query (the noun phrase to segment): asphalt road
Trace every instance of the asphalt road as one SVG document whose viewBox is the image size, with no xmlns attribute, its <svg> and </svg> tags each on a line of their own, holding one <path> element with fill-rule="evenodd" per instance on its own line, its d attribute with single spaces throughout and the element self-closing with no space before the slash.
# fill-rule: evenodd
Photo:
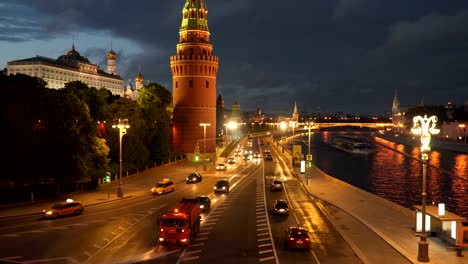
<svg viewBox="0 0 468 264">
<path fill-rule="evenodd" d="M 225 171 L 209 171 L 203 174 L 203 181 L 195 184 L 185 184 L 185 174 L 177 173 L 177 167 L 168 171 L 166 175 L 155 175 L 155 178 L 169 177 L 176 182 L 175 192 L 157 196 L 150 194 L 148 182 L 141 182 L 141 188 L 148 188 L 148 195 L 121 200 L 87 207 L 82 215 L 61 218 L 54 220 L 45 220 L 36 215 L 4 219 L 0 220 L 0 263 L 184 263 L 314 263 L 362 263 L 329 222 L 314 201 L 285 165 L 285 161 L 274 155 L 274 161 L 266 161 L 259 159 L 244 161 L 240 158 Z M 198 195 L 209 195 L 212 199 L 211 211 L 203 213 L 200 232 L 188 247 L 181 248 L 168 248 L 158 244 L 159 228 L 156 223 L 157 219 L 184 197 L 194 197 Z M 284 228 L 300 225 L 308 229 L 312 243 L 311 249 L 307 251 L 289 251 L 284 246 Z M 289 201 L 291 209 L 289 216 L 271 216 L 271 204 L 276 199 L 285 199 Z M 221 178 L 228 178 L 232 186 L 229 194 L 213 194 L 214 183 Z M 270 192 L 269 186 L 272 174 L 285 180 L 285 190 L 280 192 Z M 253 150 L 262 152 L 258 145 L 253 144 Z"/>
</svg>

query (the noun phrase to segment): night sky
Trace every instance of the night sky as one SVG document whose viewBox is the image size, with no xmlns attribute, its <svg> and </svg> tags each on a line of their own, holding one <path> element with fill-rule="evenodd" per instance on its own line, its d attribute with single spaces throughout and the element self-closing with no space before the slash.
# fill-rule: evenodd
<svg viewBox="0 0 468 264">
<path fill-rule="evenodd" d="M 295 100 L 300 111 L 360 114 L 380 114 L 390 111 L 396 89 L 402 106 L 413 106 L 423 102 L 428 105 L 445 105 L 449 100 L 456 105 L 463 105 L 468 99 L 468 0 L 416 0 L 318 0 L 312 1 L 286 0 L 205 0 L 209 12 L 208 17 L 213 53 L 220 58 L 217 88 L 224 98 L 226 108 L 230 108 L 235 99 L 239 102 L 242 111 L 261 109 L 267 113 L 292 113 Z M 5 68 L 8 61 L 33 57 L 37 54 L 54 59 L 70 50 L 74 41 L 76 50 L 106 71 L 106 54 L 111 46 L 117 54 L 117 70 L 125 81 L 136 76 L 139 68 L 147 81 L 160 83 L 172 91 L 169 57 L 175 54 L 184 0 L 150 0 L 144 1 L 108 0 L 0 0 L 0 67 Z"/>
</svg>

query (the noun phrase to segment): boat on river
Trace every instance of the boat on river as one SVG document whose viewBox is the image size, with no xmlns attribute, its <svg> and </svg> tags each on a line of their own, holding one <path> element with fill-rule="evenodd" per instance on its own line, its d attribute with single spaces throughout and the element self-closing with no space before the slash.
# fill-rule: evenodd
<svg viewBox="0 0 468 264">
<path fill-rule="evenodd" d="M 371 144 L 367 142 L 367 140 L 362 136 L 357 135 L 345 134 L 346 135 L 342 135 L 335 137 L 337 138 L 332 139 L 331 146 L 338 149 L 351 153 L 358 154 L 370 154 L 375 152 L 375 150 Z"/>
</svg>

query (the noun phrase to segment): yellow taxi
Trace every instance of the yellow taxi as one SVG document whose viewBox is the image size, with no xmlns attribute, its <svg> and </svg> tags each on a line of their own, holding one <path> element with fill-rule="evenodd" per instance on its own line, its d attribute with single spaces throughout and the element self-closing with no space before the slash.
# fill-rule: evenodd
<svg viewBox="0 0 468 264">
<path fill-rule="evenodd" d="M 154 186 L 151 189 L 152 194 L 162 194 L 174 191 L 175 187 L 175 183 L 171 180 L 167 178 L 164 179 L 160 181 Z"/>
<path fill-rule="evenodd" d="M 75 201 L 71 199 L 67 199 L 66 201 L 58 203 L 49 208 L 42 211 L 44 219 L 45 218 L 56 218 L 67 215 L 76 215 L 80 214 L 84 211 L 84 207 L 82 203 L 78 201 Z"/>
</svg>

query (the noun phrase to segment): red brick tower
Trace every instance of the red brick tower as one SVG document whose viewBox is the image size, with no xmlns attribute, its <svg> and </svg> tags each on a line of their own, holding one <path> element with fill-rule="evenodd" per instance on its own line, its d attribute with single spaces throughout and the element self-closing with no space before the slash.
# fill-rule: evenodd
<svg viewBox="0 0 468 264">
<path fill-rule="evenodd" d="M 173 79 L 173 102 L 174 106 L 173 119 L 173 150 L 176 152 L 193 153 L 197 142 L 201 153 L 203 153 L 206 142 L 206 153 L 214 153 L 216 148 L 216 77 L 218 69 L 218 57 L 212 55 L 212 45 L 209 39 L 210 33 L 208 28 L 207 15 L 208 11 L 205 7 L 204 0 L 186 0 L 185 4 L 182 11 L 182 21 L 179 33 L 180 39 L 177 45 L 177 55 L 171 56 L 170 63 Z M 203 127 L 199 123 L 209 123 L 210 125 L 206 127 L 206 135 Z"/>
</svg>

